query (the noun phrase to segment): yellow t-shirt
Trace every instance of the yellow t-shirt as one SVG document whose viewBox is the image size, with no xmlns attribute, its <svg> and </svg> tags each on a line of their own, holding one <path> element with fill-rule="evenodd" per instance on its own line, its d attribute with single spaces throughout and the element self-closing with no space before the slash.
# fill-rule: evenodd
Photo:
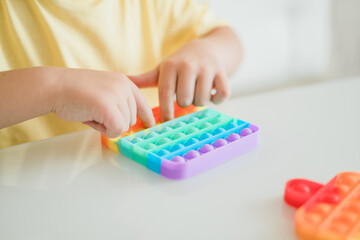
<svg viewBox="0 0 360 240">
<path fill-rule="evenodd" d="M 28 0 L 24 1 L 4 0 L 0 3 L 0 71 L 37 66 L 53 66 L 118 71 L 128 75 L 136 75 L 155 68 L 163 58 L 169 55 L 191 40 L 200 37 L 216 27 L 226 24 L 210 14 L 206 3 L 194 3 L 189 0 L 56 0 Z M 0 148 L 80 130 L 86 128 L 84 124 L 64 121 L 58 118 L 53 114 L 49 114 L 0 130 Z M 156 89 L 144 89 L 143 93 L 152 106 L 158 105 Z"/>
</svg>

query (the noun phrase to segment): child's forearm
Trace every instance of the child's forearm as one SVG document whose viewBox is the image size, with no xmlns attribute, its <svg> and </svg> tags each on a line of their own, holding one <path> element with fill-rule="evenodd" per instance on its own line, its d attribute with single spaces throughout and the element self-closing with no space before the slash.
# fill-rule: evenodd
<svg viewBox="0 0 360 240">
<path fill-rule="evenodd" d="M 1 98 L 0 105 L 0 129 L 29 119 L 46 114 L 51 112 L 51 108 L 53 100 L 51 96 L 54 96 L 53 89 L 53 82 L 51 77 L 46 75 L 48 71 L 46 67 L 36 67 L 31 68 L 0 72 L 0 94 Z"/>
<path fill-rule="evenodd" d="M 39 67 L 9 71 L 0 73 L 0 95 L 3 99 L 0 102 L 0 129 L 38 116 L 53 112 L 63 120 L 82 122 L 94 128 L 109 137 L 116 137 L 127 131 L 128 127 L 136 123 L 136 115 L 144 121 L 145 125 L 149 127 L 153 126 L 155 122 L 149 105 L 137 87 L 126 76 L 121 73 L 80 69 L 61 68 L 53 67 Z"/>
</svg>

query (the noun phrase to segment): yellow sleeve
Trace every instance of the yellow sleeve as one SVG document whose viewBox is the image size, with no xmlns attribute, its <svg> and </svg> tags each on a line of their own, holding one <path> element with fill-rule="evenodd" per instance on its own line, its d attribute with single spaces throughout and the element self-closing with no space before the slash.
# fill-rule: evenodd
<svg viewBox="0 0 360 240">
<path fill-rule="evenodd" d="M 167 25 L 166 27 L 164 41 L 162 47 L 162 56 L 165 57 L 173 53 L 183 45 L 192 40 L 204 36 L 212 30 L 218 27 L 224 26 L 228 26 L 228 23 L 216 17 L 209 9 L 207 3 L 203 2 L 194 2 L 190 0 L 167 0 L 163 7 L 161 14 L 166 15 Z"/>
</svg>

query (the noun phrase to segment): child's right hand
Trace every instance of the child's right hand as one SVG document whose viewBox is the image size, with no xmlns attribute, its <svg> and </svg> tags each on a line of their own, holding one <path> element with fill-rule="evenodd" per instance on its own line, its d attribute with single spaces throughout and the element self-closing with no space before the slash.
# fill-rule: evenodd
<svg viewBox="0 0 360 240">
<path fill-rule="evenodd" d="M 108 137 L 117 137 L 126 132 L 128 128 L 136 123 L 136 114 L 138 114 L 140 119 L 144 122 L 147 127 L 153 126 L 155 122 L 151 109 L 149 105 L 135 84 L 124 75 L 120 73 L 79 69 L 59 68 L 49 67 L 52 76 L 57 76 L 53 84 L 55 84 L 55 90 L 52 103 L 52 111 L 59 117 L 65 120 L 82 122 L 99 131 Z"/>
</svg>

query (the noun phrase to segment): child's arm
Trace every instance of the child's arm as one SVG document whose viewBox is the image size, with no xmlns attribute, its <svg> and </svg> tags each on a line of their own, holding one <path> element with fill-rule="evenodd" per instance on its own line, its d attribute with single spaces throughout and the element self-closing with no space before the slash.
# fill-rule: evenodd
<svg viewBox="0 0 360 240">
<path fill-rule="evenodd" d="M 125 132 L 128 127 L 136 123 L 136 113 L 144 121 L 147 126 L 153 126 L 155 122 L 150 107 L 136 86 L 125 76 L 119 73 L 78 69 L 74 69 L 51 67 L 37 67 L 10 71 L 0 72 L 0 94 L 1 98 L 0 105 L 0 129 L 38 116 L 53 112 L 59 117 L 65 120 L 82 122 L 96 129 L 109 137 L 116 137 Z"/>
<path fill-rule="evenodd" d="M 193 103 L 196 105 L 204 105 L 209 101 L 216 103 L 220 103 L 230 96 L 230 90 L 227 77 L 233 73 L 240 62 L 242 53 L 241 45 L 239 40 L 231 28 L 225 27 L 218 27 L 202 38 L 191 41 L 165 60 L 154 70 L 139 76 L 129 77 L 137 86 L 141 87 L 158 86 L 162 120 L 167 120 L 173 119 L 173 99 L 175 94 L 179 105 L 184 107 Z M 216 95 L 211 95 L 211 89 L 216 89 Z"/>
</svg>

